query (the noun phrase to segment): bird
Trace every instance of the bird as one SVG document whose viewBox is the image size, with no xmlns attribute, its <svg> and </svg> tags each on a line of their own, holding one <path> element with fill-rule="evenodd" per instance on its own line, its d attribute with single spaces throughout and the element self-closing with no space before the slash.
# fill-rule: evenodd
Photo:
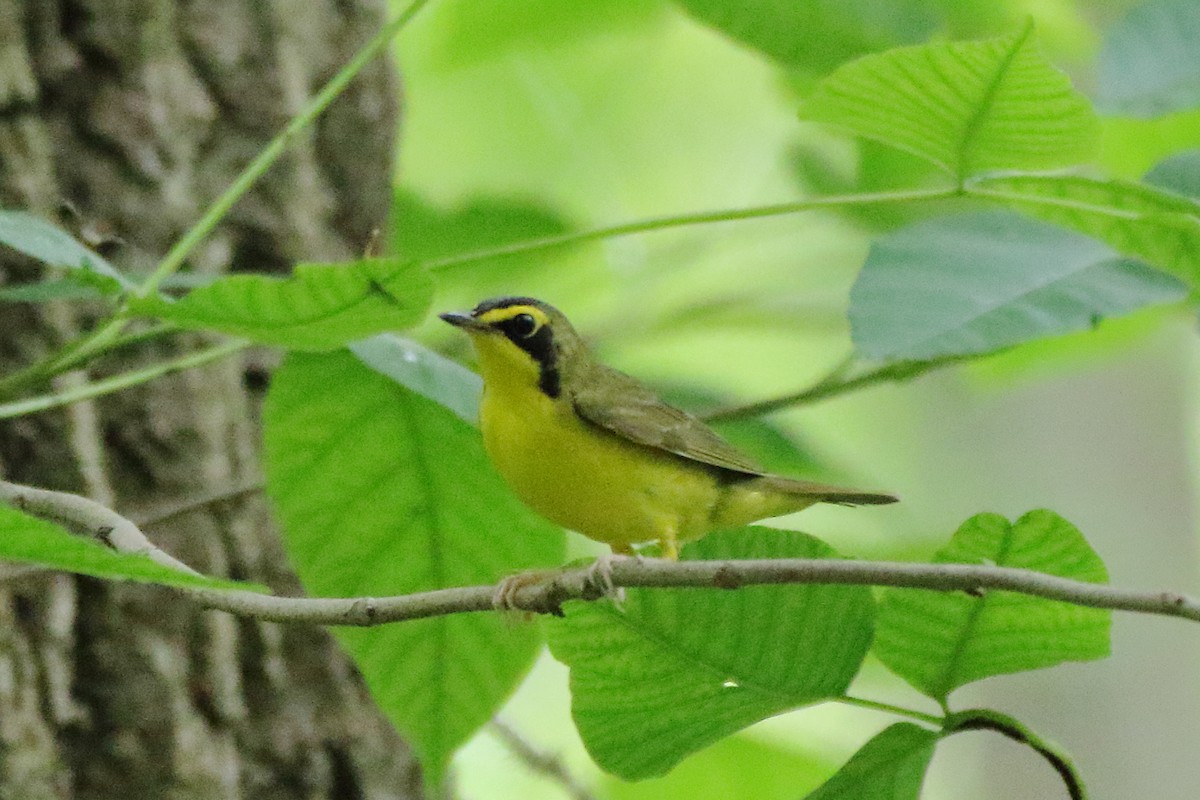
<svg viewBox="0 0 1200 800">
<path fill-rule="evenodd" d="M 665 402 L 643 383 L 598 361 L 562 311 L 533 297 L 507 296 L 483 300 L 470 311 L 441 313 L 439 318 L 465 332 L 473 342 L 483 383 L 479 420 L 484 448 L 500 475 L 525 504 L 554 523 L 609 545 L 615 555 L 634 555 L 634 544 L 657 543 L 660 558 L 678 560 L 680 545 L 718 529 L 732 528 L 802 509 L 819 502 L 849 505 L 893 503 L 899 499 L 890 494 L 843 488 L 768 473 L 696 417 Z"/>
</svg>

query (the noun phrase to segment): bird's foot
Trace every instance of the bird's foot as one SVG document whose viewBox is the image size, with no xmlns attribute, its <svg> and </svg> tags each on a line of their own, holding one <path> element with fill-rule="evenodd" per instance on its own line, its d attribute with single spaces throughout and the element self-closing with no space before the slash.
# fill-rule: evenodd
<svg viewBox="0 0 1200 800">
<path fill-rule="evenodd" d="M 639 563 L 643 560 L 641 556 L 634 553 L 614 553 L 600 555 L 588 569 L 585 575 L 586 585 L 592 588 L 598 596 L 609 598 L 619 610 L 623 610 L 623 604 L 626 598 L 624 588 L 615 586 L 613 576 L 613 566 L 620 561 L 629 560 L 635 560 Z"/>
<path fill-rule="evenodd" d="M 519 609 L 516 603 L 516 597 L 522 588 L 543 581 L 551 571 L 547 570 L 535 570 L 512 575 L 502 580 L 497 586 L 491 598 L 493 608 L 502 611 L 514 611 Z"/>
</svg>

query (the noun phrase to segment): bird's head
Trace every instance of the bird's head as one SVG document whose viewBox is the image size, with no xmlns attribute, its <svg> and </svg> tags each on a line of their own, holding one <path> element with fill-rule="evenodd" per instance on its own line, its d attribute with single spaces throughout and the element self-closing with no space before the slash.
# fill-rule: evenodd
<svg viewBox="0 0 1200 800">
<path fill-rule="evenodd" d="M 440 318 L 470 335 L 477 350 L 485 384 L 494 386 L 515 381 L 534 386 L 552 399 L 561 395 L 563 376 L 574 361 L 585 356 L 581 339 L 565 316 L 551 305 L 529 297 L 501 297 L 483 301 L 469 312 L 442 313 Z"/>
</svg>

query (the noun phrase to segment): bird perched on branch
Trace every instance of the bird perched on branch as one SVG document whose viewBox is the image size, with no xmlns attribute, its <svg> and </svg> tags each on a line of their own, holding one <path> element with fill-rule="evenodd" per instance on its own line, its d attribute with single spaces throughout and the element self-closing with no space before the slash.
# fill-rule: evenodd
<svg viewBox="0 0 1200 800">
<path fill-rule="evenodd" d="M 441 319 L 465 331 L 474 342 L 484 383 L 480 422 L 486 450 L 502 477 L 525 503 L 554 522 L 611 546 L 614 553 L 630 555 L 634 543 L 656 541 L 664 558 L 677 559 L 679 545 L 709 532 L 795 511 L 819 502 L 849 505 L 893 503 L 898 499 L 892 495 L 837 487 L 769 474 L 695 417 L 666 403 L 637 380 L 596 361 L 566 317 L 551 305 L 529 297 L 504 297 L 483 301 L 470 312 L 441 314 Z"/>
</svg>

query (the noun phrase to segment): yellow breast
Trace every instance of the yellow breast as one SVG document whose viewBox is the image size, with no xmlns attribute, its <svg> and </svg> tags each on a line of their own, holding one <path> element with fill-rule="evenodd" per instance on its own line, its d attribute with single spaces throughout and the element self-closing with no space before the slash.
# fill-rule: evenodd
<svg viewBox="0 0 1200 800">
<path fill-rule="evenodd" d="M 721 493 L 711 472 L 670 454 L 633 444 L 580 419 L 566 399 L 553 400 L 525 381 L 487 379 L 481 411 L 481 425 L 485 446 L 496 468 L 523 501 L 554 522 L 625 551 L 633 543 L 653 540 L 682 541 L 699 537 L 713 527 L 712 515 Z"/>
</svg>

